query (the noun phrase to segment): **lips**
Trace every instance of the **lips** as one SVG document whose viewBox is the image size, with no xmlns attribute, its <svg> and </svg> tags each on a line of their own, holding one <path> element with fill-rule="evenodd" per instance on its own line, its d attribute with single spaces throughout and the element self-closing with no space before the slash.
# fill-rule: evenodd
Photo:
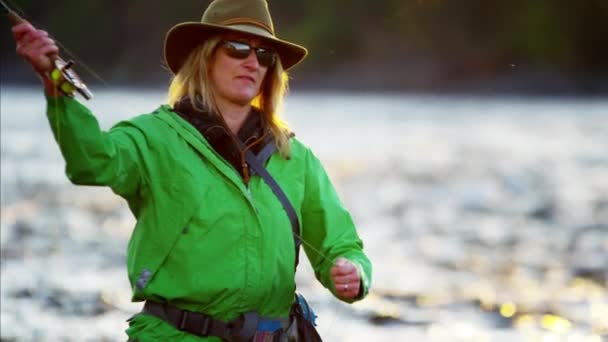
<svg viewBox="0 0 608 342">
<path fill-rule="evenodd" d="M 237 76 L 237 79 L 241 79 L 251 81 L 249 82 L 255 83 L 255 79 L 251 76 L 243 75 L 239 76 Z"/>
</svg>

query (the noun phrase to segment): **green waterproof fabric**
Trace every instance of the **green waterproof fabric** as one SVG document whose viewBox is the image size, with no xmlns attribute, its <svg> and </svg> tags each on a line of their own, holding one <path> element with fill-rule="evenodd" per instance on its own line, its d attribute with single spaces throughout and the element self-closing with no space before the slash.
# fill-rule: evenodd
<svg viewBox="0 0 608 342">
<path fill-rule="evenodd" d="M 125 198 L 137 222 L 128 244 L 127 265 L 134 301 L 152 300 L 167 301 L 181 308 L 206 313 L 223 320 L 234 319 L 239 313 L 255 310 L 268 317 L 286 317 L 294 298 L 294 245 L 290 222 L 280 203 L 265 182 L 256 174 L 247 186 L 234 168 L 215 152 L 199 132 L 164 104 L 155 111 L 117 124 L 106 132 L 101 130 L 97 120 L 86 107 L 71 97 L 47 98 L 47 114 L 55 138 L 66 161 L 66 175 L 75 184 L 108 186 L 117 194 Z M 265 165 L 287 195 L 299 216 L 304 250 L 320 282 L 335 294 L 329 271 L 336 258 L 345 257 L 357 265 L 362 277 L 363 291 L 359 299 L 366 295 L 371 282 L 371 263 L 365 255 L 351 217 L 340 201 L 321 163 L 305 145 L 293 137 L 291 141 L 291 157 L 286 159 L 275 153 Z M 132 321 L 127 334 L 140 341 L 164 340 L 186 341 L 202 339 L 181 332 L 151 316 L 137 315 Z"/>
</svg>

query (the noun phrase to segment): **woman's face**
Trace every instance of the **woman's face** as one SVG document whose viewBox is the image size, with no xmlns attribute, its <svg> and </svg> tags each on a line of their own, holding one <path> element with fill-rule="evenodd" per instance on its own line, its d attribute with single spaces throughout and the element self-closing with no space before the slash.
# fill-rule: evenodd
<svg viewBox="0 0 608 342">
<path fill-rule="evenodd" d="M 228 55 L 223 42 L 228 41 L 234 41 L 244 43 L 254 48 L 262 47 L 259 40 L 240 35 L 227 35 L 222 41 L 214 53 L 211 63 L 211 81 L 215 91 L 216 100 L 222 101 L 223 100 L 239 105 L 248 105 L 259 93 L 267 71 L 269 67 L 261 66 L 253 50 L 245 59 L 239 59 Z"/>
</svg>

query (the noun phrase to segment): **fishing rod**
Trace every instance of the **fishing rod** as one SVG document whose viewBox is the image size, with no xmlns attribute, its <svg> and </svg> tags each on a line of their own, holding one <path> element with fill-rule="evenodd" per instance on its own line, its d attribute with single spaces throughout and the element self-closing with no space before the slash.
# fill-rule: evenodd
<svg viewBox="0 0 608 342">
<path fill-rule="evenodd" d="M 72 95 L 74 91 L 78 92 L 81 96 L 87 100 L 91 99 L 93 95 L 86 85 L 79 76 L 73 69 L 74 64 L 73 60 L 66 61 L 54 53 L 47 56 L 55 67 L 49 74 L 49 76 L 58 87 L 61 92 L 67 95 Z M 12 25 L 17 25 L 26 21 L 14 11 L 2 0 L 0 2 Z"/>
</svg>

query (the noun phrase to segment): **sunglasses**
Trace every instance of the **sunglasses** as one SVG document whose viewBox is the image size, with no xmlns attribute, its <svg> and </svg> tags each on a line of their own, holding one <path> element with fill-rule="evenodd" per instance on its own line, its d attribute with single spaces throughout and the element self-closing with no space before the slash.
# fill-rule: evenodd
<svg viewBox="0 0 608 342">
<path fill-rule="evenodd" d="M 271 49 L 265 48 L 255 48 L 251 46 L 246 43 L 235 41 L 223 41 L 221 45 L 228 56 L 237 59 L 244 59 L 248 57 L 252 51 L 255 51 L 255 54 L 260 65 L 266 67 L 272 67 L 276 62 L 277 56 L 275 51 Z"/>
</svg>

